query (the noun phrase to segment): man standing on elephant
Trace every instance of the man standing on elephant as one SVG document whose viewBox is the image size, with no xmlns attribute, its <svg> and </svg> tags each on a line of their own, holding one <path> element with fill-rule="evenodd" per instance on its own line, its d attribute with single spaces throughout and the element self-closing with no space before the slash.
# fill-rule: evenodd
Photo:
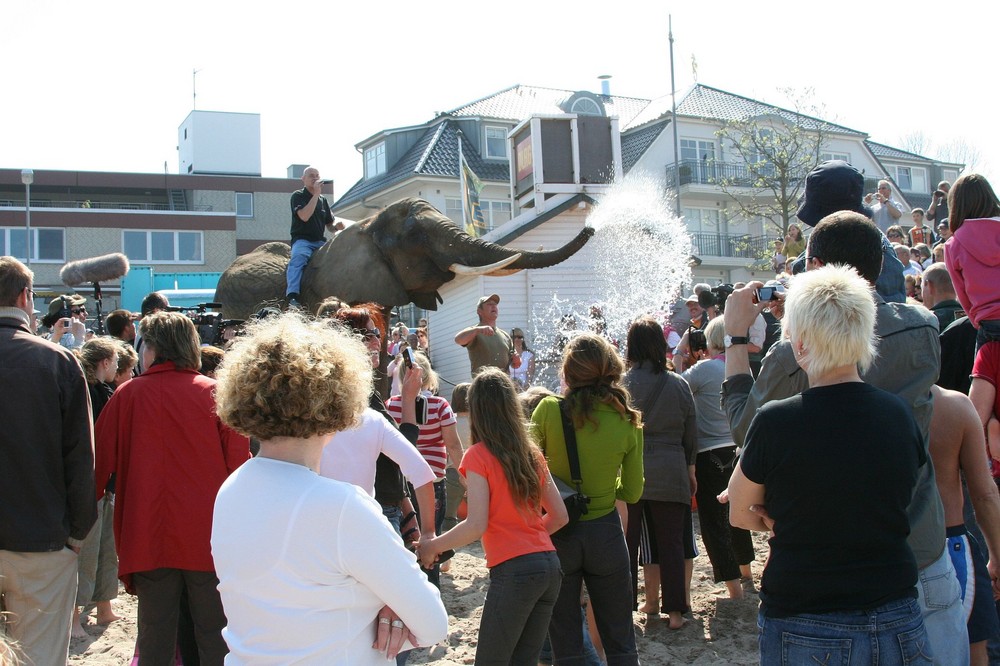
<svg viewBox="0 0 1000 666">
<path fill-rule="evenodd" d="M 467 349 L 471 364 L 471 373 L 473 377 L 484 367 L 496 367 L 505 372 L 511 367 L 518 368 L 521 363 L 519 354 L 514 351 L 512 339 L 505 331 L 496 327 L 499 311 L 498 306 L 500 298 L 496 293 L 479 298 L 477 312 L 479 319 L 479 325 L 466 328 L 455 335 L 455 342 Z"/>
<path fill-rule="evenodd" d="M 304 171 L 302 177 L 304 187 L 292 194 L 290 203 L 292 216 L 291 233 L 291 256 L 287 270 L 286 298 L 290 307 L 300 307 L 299 297 L 302 274 L 313 253 L 325 244 L 324 228 L 332 232 L 344 229 L 343 222 L 336 222 L 328 203 L 322 195 L 322 182 L 318 169 L 309 165 Z"/>
</svg>

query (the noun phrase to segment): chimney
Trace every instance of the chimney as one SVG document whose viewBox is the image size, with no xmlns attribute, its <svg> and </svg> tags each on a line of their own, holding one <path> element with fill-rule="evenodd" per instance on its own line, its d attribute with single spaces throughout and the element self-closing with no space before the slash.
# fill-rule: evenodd
<svg viewBox="0 0 1000 666">
<path fill-rule="evenodd" d="M 610 75 L 601 75 L 597 78 L 601 81 L 601 94 L 605 96 L 611 96 L 610 87 L 610 79 L 613 77 Z"/>
</svg>

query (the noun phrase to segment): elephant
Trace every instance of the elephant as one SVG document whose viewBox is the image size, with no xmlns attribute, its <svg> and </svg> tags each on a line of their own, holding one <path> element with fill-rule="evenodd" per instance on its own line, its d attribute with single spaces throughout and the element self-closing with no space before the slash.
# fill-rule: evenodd
<svg viewBox="0 0 1000 666">
<path fill-rule="evenodd" d="M 301 301 L 309 312 L 326 297 L 335 296 L 348 303 L 375 302 L 385 308 L 412 303 L 423 309 L 435 310 L 442 301 L 438 288 L 458 275 L 508 275 L 524 269 L 549 267 L 564 261 L 584 246 L 595 231 L 588 226 L 563 247 L 547 252 L 520 251 L 471 237 L 426 201 L 418 198 L 407 198 L 392 203 L 376 214 L 346 228 L 314 253 L 304 273 Z M 220 277 L 215 298 L 221 305 L 224 319 L 246 319 L 263 305 L 279 303 L 284 297 L 286 268 L 290 255 L 290 247 L 283 243 L 268 243 L 236 259 Z"/>
</svg>

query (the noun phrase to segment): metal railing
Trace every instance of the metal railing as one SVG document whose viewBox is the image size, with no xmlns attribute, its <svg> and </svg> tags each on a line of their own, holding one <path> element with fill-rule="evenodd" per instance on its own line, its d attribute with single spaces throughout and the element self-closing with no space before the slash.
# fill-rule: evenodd
<svg viewBox="0 0 1000 666">
<path fill-rule="evenodd" d="M 171 211 L 172 209 L 169 203 L 151 202 L 116 202 L 85 200 L 38 200 L 32 199 L 31 204 L 32 209 L 39 208 L 71 208 L 117 210 Z M 24 208 L 24 201 L 6 200 L 0 200 L 0 208 L 9 207 Z M 212 205 L 197 205 L 189 207 L 190 211 L 199 212 L 209 212 L 213 210 Z"/>
<path fill-rule="evenodd" d="M 755 170 L 751 170 L 746 163 L 738 163 L 709 160 L 685 159 L 678 163 L 677 169 L 680 179 L 680 185 L 696 184 L 701 185 L 718 185 L 724 182 L 731 186 L 753 187 L 756 179 L 760 177 L 774 177 L 773 165 L 765 164 Z M 673 186 L 675 175 L 674 165 L 669 163 L 666 167 L 666 183 L 668 187 Z M 803 179 L 807 174 L 803 172 L 797 179 Z"/>
<path fill-rule="evenodd" d="M 766 236 L 736 235 L 713 232 L 691 232 L 691 236 L 694 254 L 700 257 L 712 256 L 717 257 L 742 258 L 754 260 L 769 256 L 773 251 L 773 238 Z"/>
</svg>

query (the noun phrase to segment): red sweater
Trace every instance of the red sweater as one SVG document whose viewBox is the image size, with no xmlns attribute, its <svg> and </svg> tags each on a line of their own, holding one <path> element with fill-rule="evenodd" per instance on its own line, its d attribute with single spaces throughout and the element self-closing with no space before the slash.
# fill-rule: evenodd
<svg viewBox="0 0 1000 666">
<path fill-rule="evenodd" d="M 215 380 L 200 375 L 197 371 L 177 369 L 171 361 L 153 366 L 118 389 L 103 410 L 95 426 L 97 494 L 102 494 L 112 473 L 116 473 L 114 531 L 119 560 L 119 577 L 132 593 L 131 574 L 161 568 L 214 571 L 210 542 L 213 509 L 217 491 L 228 475 L 249 458 L 249 440 L 224 426 L 215 413 L 214 396 Z"/>
</svg>

